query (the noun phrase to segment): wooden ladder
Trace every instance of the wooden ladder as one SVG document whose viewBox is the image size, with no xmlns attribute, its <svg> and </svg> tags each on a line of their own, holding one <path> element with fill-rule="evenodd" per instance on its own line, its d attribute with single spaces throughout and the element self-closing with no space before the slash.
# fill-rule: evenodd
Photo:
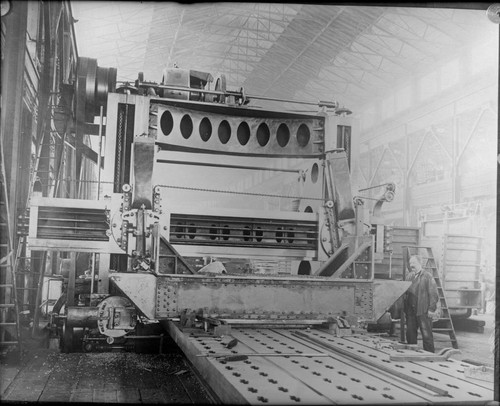
<svg viewBox="0 0 500 406">
<path fill-rule="evenodd" d="M 412 255 L 417 255 L 421 258 L 423 269 L 429 271 L 433 277 L 437 286 L 441 311 L 441 315 L 438 320 L 440 323 L 440 327 L 433 327 L 432 331 L 435 333 L 448 334 L 449 338 L 442 338 L 434 336 L 434 341 L 450 341 L 453 348 L 458 349 L 458 343 L 453 324 L 447 303 L 445 294 L 435 259 L 433 255 L 432 248 L 423 246 L 406 246 L 405 258 L 404 262 L 406 267 L 408 267 L 409 259 Z"/>
<path fill-rule="evenodd" d="M 15 268 L 15 258 L 11 232 L 10 217 L 6 179 L 6 175 L 3 152 L 3 148 L 1 148 L 0 203 L 0 349 L 2 353 L 6 353 L 10 349 L 14 348 L 17 352 L 19 359 L 22 355 L 22 351 L 19 320 L 19 311 L 17 297 L 17 292 Z"/>
</svg>

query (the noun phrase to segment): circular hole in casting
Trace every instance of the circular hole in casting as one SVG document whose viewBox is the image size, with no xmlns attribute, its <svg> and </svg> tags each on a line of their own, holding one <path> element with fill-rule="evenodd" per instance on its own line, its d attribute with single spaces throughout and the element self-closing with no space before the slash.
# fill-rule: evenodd
<svg viewBox="0 0 500 406">
<path fill-rule="evenodd" d="M 229 227 L 228 225 L 224 225 L 224 229 L 222 230 L 223 238 L 224 240 L 228 240 L 229 238 L 230 232 Z"/>
<path fill-rule="evenodd" d="M 311 180 L 314 184 L 315 183 L 318 181 L 319 173 L 319 167 L 317 163 L 314 163 L 311 170 Z"/>
<path fill-rule="evenodd" d="M 276 241 L 279 243 L 281 243 L 283 235 L 282 228 L 280 227 L 278 227 L 276 233 L 275 232 L 276 237 Z"/>
<path fill-rule="evenodd" d="M 188 228 L 188 233 L 190 233 L 189 237 L 190 239 L 194 239 L 195 237 L 195 235 L 197 231 L 194 224 L 190 224 L 191 227 Z"/>
<path fill-rule="evenodd" d="M 256 237 L 256 241 L 259 242 L 263 241 L 262 240 L 263 235 L 263 231 L 262 231 L 261 227 L 257 227 L 257 229 L 255 233 Z"/>
<path fill-rule="evenodd" d="M 210 238 L 211 240 L 215 240 L 218 233 L 217 229 L 215 224 L 212 224 L 210 230 L 209 229 Z"/>
<path fill-rule="evenodd" d="M 171 132 L 173 128 L 173 119 L 172 114 L 168 111 L 164 111 L 160 119 L 160 127 L 164 135 L 169 135 Z"/>
<path fill-rule="evenodd" d="M 278 128 L 277 133 L 277 140 L 278 144 L 282 147 L 284 147 L 288 144 L 290 137 L 290 132 L 288 127 L 286 124 L 282 123 Z"/>
<path fill-rule="evenodd" d="M 310 275 L 311 273 L 311 265 L 309 261 L 301 261 L 298 268 L 298 275 Z"/>
<path fill-rule="evenodd" d="M 210 120 L 206 117 L 204 117 L 201 121 L 199 127 L 199 131 L 201 139 L 205 142 L 209 140 L 212 134 L 212 126 Z"/>
<path fill-rule="evenodd" d="M 182 136 L 186 139 L 187 139 L 191 136 L 193 129 L 193 123 L 191 117 L 187 114 L 182 117 L 180 124 L 180 129 Z"/>
<path fill-rule="evenodd" d="M 244 241 L 251 241 L 252 239 L 253 238 L 249 237 L 251 234 L 250 227 L 248 226 L 244 226 L 245 230 L 243 232 L 244 237 Z"/>
<path fill-rule="evenodd" d="M 223 144 L 226 144 L 229 140 L 231 136 L 231 128 L 229 123 L 225 120 L 224 120 L 219 124 L 218 131 L 218 136 L 220 140 Z"/>
<path fill-rule="evenodd" d="M 269 128 L 266 123 L 262 123 L 258 126 L 256 137 L 257 135 L 257 140 L 260 146 L 264 146 L 269 142 L 270 136 L 270 132 Z"/>
<path fill-rule="evenodd" d="M 182 224 L 180 223 L 174 227 L 174 231 L 176 232 L 176 237 L 179 238 L 183 238 L 184 236 L 184 228 Z"/>
<path fill-rule="evenodd" d="M 299 146 L 304 147 L 309 143 L 310 137 L 310 131 L 307 125 L 305 124 L 301 124 L 298 129 L 297 132 L 297 141 L 299 145 Z"/>
<path fill-rule="evenodd" d="M 246 122 L 242 121 L 238 127 L 237 132 L 237 138 L 240 144 L 245 146 L 248 142 L 250 138 L 250 130 L 249 126 Z"/>
</svg>

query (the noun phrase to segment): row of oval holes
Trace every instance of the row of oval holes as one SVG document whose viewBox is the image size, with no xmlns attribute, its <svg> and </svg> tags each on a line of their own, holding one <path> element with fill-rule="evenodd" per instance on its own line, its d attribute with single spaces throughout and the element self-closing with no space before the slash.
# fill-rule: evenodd
<svg viewBox="0 0 500 406">
<path fill-rule="evenodd" d="M 180 131 L 182 136 L 187 140 L 191 137 L 193 130 L 193 121 L 189 115 L 185 113 L 180 122 Z M 263 147 L 268 144 L 270 137 L 270 129 L 266 123 L 261 123 L 257 129 L 256 136 L 258 144 Z M 164 135 L 168 135 L 172 132 L 174 125 L 173 115 L 168 111 L 165 111 L 162 115 L 160 121 L 160 126 Z M 243 120 L 237 128 L 237 138 L 240 144 L 244 146 L 250 141 L 250 126 Z M 201 139 L 206 142 L 212 137 L 212 125 L 209 118 L 205 117 L 200 121 L 199 128 L 199 134 Z M 283 123 L 278 126 L 276 136 L 277 142 L 281 147 L 285 147 L 288 143 L 290 139 L 290 131 L 287 125 Z M 228 143 L 231 137 L 231 126 L 227 120 L 222 120 L 218 127 L 218 136 L 221 143 L 224 144 Z M 304 147 L 310 142 L 310 132 L 309 128 L 306 124 L 302 124 L 298 127 L 296 135 L 297 141 L 300 147 Z"/>
</svg>

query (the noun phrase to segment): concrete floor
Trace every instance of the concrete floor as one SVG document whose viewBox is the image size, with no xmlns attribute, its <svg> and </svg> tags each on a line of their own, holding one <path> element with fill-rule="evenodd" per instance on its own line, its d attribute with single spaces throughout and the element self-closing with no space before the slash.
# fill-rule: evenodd
<svg viewBox="0 0 500 406">
<path fill-rule="evenodd" d="M 2 360 L 0 382 L 0 398 L 2 402 L 25 402 L 29 401 L 54 402 L 157 403 L 197 403 L 206 404 L 213 401 L 213 397 L 202 385 L 188 362 L 176 347 L 169 354 L 99 353 L 83 353 L 61 354 L 56 350 L 41 348 L 32 343 L 24 362 L 19 364 L 7 359 Z M 480 315 L 473 318 L 486 321 L 484 333 L 457 331 L 456 335 L 461 353 L 451 357 L 458 360 L 471 360 L 493 367 L 493 353 L 494 315 Z M 436 342 L 436 353 L 439 349 L 451 347 L 449 342 Z"/>
<path fill-rule="evenodd" d="M 484 333 L 479 333 L 464 331 L 456 331 L 456 333 L 458 344 L 461 354 L 454 355 L 452 358 L 459 360 L 472 360 L 480 363 L 484 365 L 493 367 L 494 343 L 494 336 L 495 316 L 482 314 L 482 315 L 473 316 L 472 319 L 483 320 L 485 323 Z"/>
</svg>

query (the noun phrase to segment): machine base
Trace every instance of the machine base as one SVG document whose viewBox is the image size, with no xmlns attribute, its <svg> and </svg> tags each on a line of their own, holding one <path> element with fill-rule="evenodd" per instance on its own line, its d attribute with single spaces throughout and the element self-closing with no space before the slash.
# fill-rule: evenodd
<svg viewBox="0 0 500 406">
<path fill-rule="evenodd" d="M 331 404 L 340 403 L 399 404 L 403 403 L 422 404 L 437 403 L 460 404 L 484 403 L 493 399 L 493 389 L 490 384 L 468 379 L 463 375 L 467 365 L 452 359 L 438 360 L 427 361 L 433 354 L 417 349 L 407 349 L 395 342 L 377 336 L 366 334 L 347 335 L 338 337 L 325 330 L 303 328 L 299 329 L 283 328 L 231 328 L 231 335 L 218 337 L 202 330 L 188 329 L 184 333 L 177 322 L 167 321 L 162 323 L 205 381 L 214 391 L 223 403 L 278 404 Z M 238 344 L 229 349 L 227 344 L 236 338 Z M 407 355 L 412 361 L 401 360 L 401 355 Z M 398 361 L 391 361 L 391 357 L 397 356 Z"/>
</svg>

